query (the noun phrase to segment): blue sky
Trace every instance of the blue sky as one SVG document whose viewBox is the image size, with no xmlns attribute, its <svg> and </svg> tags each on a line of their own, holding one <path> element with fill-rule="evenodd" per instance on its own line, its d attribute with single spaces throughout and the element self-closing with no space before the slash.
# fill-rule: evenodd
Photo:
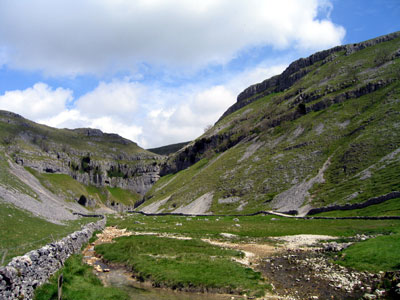
<svg viewBox="0 0 400 300">
<path fill-rule="evenodd" d="M 0 0 L 0 109 L 13 111 L 37 122 L 60 128 L 95 127 L 107 132 L 115 132 L 136 142 L 144 148 L 154 147 L 193 139 L 202 134 L 205 127 L 214 123 L 226 109 L 236 101 L 237 94 L 245 88 L 281 72 L 293 60 L 336 45 L 358 42 L 395 31 L 400 30 L 400 0 L 204 0 L 200 1 L 178 0 L 18 0 Z"/>
</svg>

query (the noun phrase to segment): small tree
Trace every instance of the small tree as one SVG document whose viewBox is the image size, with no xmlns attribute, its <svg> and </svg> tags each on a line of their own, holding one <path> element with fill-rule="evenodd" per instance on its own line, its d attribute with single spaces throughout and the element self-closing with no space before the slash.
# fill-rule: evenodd
<svg viewBox="0 0 400 300">
<path fill-rule="evenodd" d="M 210 125 L 207 125 L 204 129 L 204 133 L 205 133 L 211 129 L 212 129 L 213 126 L 209 124 Z"/>
</svg>

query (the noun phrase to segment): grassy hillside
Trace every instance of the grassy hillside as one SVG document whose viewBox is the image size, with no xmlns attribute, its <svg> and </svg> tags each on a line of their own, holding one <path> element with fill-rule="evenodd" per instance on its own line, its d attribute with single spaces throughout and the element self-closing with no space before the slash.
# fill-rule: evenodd
<svg viewBox="0 0 400 300">
<path fill-rule="evenodd" d="M 48 222 L 25 211 L 21 210 L 10 204 L 3 202 L 0 197 L 0 263 L 4 258 L 3 265 L 5 265 L 15 256 L 22 255 L 31 250 L 39 248 L 44 245 L 53 241 L 60 239 L 73 232 L 80 229 L 83 224 L 98 220 L 95 218 L 86 218 L 73 221 L 69 221 L 64 225 L 59 225 Z"/>
<path fill-rule="evenodd" d="M 121 152 L 126 155 L 140 153 L 147 153 L 144 149 L 140 148 L 137 144 L 121 137 L 115 134 L 105 134 L 98 130 L 90 129 L 78 129 L 74 130 L 64 129 L 58 129 L 39 124 L 28 120 L 14 113 L 4 111 L 0 111 L 0 142 L 4 145 L 10 147 L 16 145 L 28 150 L 38 147 L 45 151 L 64 150 L 66 151 L 70 149 L 77 150 L 104 155 L 111 155 L 116 152 Z"/>
<path fill-rule="evenodd" d="M 183 142 L 181 143 L 173 144 L 155 148 L 147 149 L 148 151 L 161 155 L 168 155 L 178 151 L 179 150 L 188 144 L 190 143 L 188 142 Z"/>
<path fill-rule="evenodd" d="M 35 198 L 35 193 L 23 182 L 25 181 L 9 173 L 9 163 L 15 163 L 23 166 L 36 177 L 45 188 L 67 201 L 75 201 L 82 196 L 89 197 L 97 203 L 97 207 L 105 203 L 112 208 L 112 204 L 122 204 L 131 206 L 142 198 L 142 196 L 158 178 L 160 157 L 139 147 L 136 143 L 123 138 L 115 134 L 108 134 L 96 129 L 83 128 L 74 130 L 53 128 L 30 121 L 16 114 L 0 110 L 0 167 L 2 171 L 0 179 L 0 184 L 7 189 L 16 189 L 23 194 L 27 194 Z"/>
<path fill-rule="evenodd" d="M 140 200 L 141 196 L 136 193 L 116 187 L 98 187 L 91 185 L 85 185 L 75 180 L 71 176 L 64 174 L 54 174 L 40 173 L 35 170 L 30 168 L 25 168 L 39 180 L 41 184 L 54 194 L 63 196 L 68 201 L 75 201 L 82 196 L 93 199 L 97 202 L 97 206 L 101 204 L 107 204 L 107 200 L 110 203 L 120 203 L 126 205 L 133 206 L 135 202 Z"/>
<path fill-rule="evenodd" d="M 5 111 L 0 111 L 0 146 L 3 146 L 6 152 L 16 159 L 30 161 L 40 161 L 54 163 L 60 160 L 68 165 L 64 167 L 84 173 L 88 171 L 88 167 L 90 167 L 90 160 L 107 161 L 113 161 L 117 164 L 128 164 L 133 166 L 140 165 L 144 162 L 157 160 L 157 156 L 141 148 L 135 143 L 129 140 L 123 138 L 118 135 L 104 133 L 96 129 L 84 128 L 72 130 L 66 129 L 57 129 L 30 121 L 16 114 Z M 84 160 L 85 157 L 90 157 L 89 161 Z M 85 169 L 85 162 L 88 164 Z"/>
<path fill-rule="evenodd" d="M 147 200 L 141 208 L 153 203 L 159 203 L 158 211 L 173 211 L 190 203 L 206 193 L 212 193 L 213 197 L 209 211 L 215 213 L 247 213 L 259 210 L 277 209 L 282 211 L 293 210 L 307 210 L 309 206 L 318 207 L 333 204 L 356 203 L 400 189 L 400 131 L 399 127 L 400 121 L 400 34 L 396 33 L 392 39 L 380 43 L 368 42 L 359 47 L 347 46 L 331 52 L 324 59 L 313 61 L 289 76 L 291 85 L 283 90 L 273 87 L 240 101 L 248 103 L 242 107 L 229 110 L 211 129 L 188 146 L 171 157 L 163 171 L 163 176 L 146 195 Z"/>
</svg>

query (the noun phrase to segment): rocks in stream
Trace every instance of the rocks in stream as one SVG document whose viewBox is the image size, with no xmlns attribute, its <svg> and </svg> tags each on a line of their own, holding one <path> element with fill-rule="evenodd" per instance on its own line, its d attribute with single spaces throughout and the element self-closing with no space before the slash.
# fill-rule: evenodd
<svg viewBox="0 0 400 300">
<path fill-rule="evenodd" d="M 359 272 L 331 263 L 327 257 L 320 250 L 316 251 L 307 251 L 290 250 L 277 256 L 266 258 L 261 265 L 261 269 L 264 275 L 272 281 L 278 293 L 293 297 L 296 299 L 312 299 L 311 297 L 319 297 L 319 299 L 358 299 L 365 294 L 372 294 L 379 298 L 375 291 L 376 287 L 383 280 L 383 274 L 374 274 L 366 272 Z"/>
<path fill-rule="evenodd" d="M 343 250 L 347 248 L 352 244 L 351 242 L 347 243 L 343 243 L 332 242 L 328 243 L 324 243 L 323 246 L 323 250 L 329 252 L 338 252 Z"/>
</svg>

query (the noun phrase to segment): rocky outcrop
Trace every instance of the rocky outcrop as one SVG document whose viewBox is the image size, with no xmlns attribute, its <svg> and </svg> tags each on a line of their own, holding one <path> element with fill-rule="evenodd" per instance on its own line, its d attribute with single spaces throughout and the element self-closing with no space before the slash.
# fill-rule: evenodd
<svg viewBox="0 0 400 300">
<path fill-rule="evenodd" d="M 0 142 L 0 146 L 4 145 L 5 153 L 21 166 L 33 168 L 41 173 L 50 173 L 67 174 L 83 184 L 92 185 L 99 187 L 106 186 L 123 188 L 139 194 L 144 195 L 159 178 L 160 164 L 163 157 L 140 148 L 137 144 L 116 134 L 103 133 L 101 130 L 88 128 L 71 129 L 57 129 L 34 123 L 16 114 L 5 111 L 0 111 L 0 123 L 5 127 L 4 137 Z"/>
<path fill-rule="evenodd" d="M 244 135 L 223 134 L 219 135 L 218 134 L 210 137 L 204 137 L 195 141 L 191 143 L 171 157 L 162 165 L 160 172 L 160 177 L 171 173 L 175 173 L 179 171 L 187 168 L 194 164 L 200 160 L 206 155 L 207 151 L 212 151 L 216 153 L 223 152 L 239 143 L 246 136 Z"/>
<path fill-rule="evenodd" d="M 15 162 L 23 166 L 32 168 L 42 173 L 52 173 L 65 174 L 69 175 L 78 181 L 86 185 L 90 184 L 99 187 L 103 186 L 118 187 L 125 189 L 144 195 L 159 178 L 160 167 L 156 160 L 159 157 L 143 157 L 138 156 L 130 157 L 124 157 L 128 160 L 121 164 L 117 158 L 92 159 L 88 153 L 73 153 L 55 152 L 49 151 L 48 153 L 38 152 L 28 152 L 20 150 L 14 157 Z M 149 163 L 148 160 L 154 160 Z"/>
<path fill-rule="evenodd" d="M 325 109 L 334 104 L 341 103 L 349 99 L 358 98 L 367 94 L 372 93 L 389 85 L 393 82 L 393 79 L 381 80 L 374 82 L 369 82 L 363 85 L 359 84 L 354 79 L 341 83 L 337 86 L 329 86 L 322 90 L 317 90 L 307 93 L 300 89 L 291 94 L 287 94 L 281 99 L 275 99 L 281 102 L 293 98 L 289 104 L 289 109 L 275 116 L 267 115 L 263 116 L 258 125 L 253 131 L 263 131 L 269 128 L 277 127 L 284 122 L 293 121 L 310 112 L 316 112 Z M 239 94 L 237 98 L 237 102 L 226 111 L 217 123 L 228 115 L 249 104 L 269 94 L 283 91 L 289 88 L 308 73 L 309 66 L 319 63 L 325 64 L 335 59 L 335 53 L 346 51 L 346 55 L 383 42 L 389 41 L 400 36 L 400 32 L 396 32 L 378 38 L 360 43 L 334 47 L 330 49 L 318 52 L 306 58 L 302 58 L 290 64 L 282 74 L 274 76 L 258 84 L 252 85 Z M 249 132 L 237 133 L 239 132 L 231 132 L 204 137 L 193 142 L 188 145 L 169 158 L 165 164 L 161 167 L 160 175 L 163 176 L 170 173 L 175 173 L 192 165 L 203 158 L 207 151 L 222 152 L 230 148 L 252 133 L 251 129 Z M 343 93 L 337 94 L 338 91 L 350 88 L 354 85 L 354 88 Z M 313 102 L 321 98 L 321 100 L 306 107 L 307 103 Z M 335 93 L 334 97 L 328 95 Z"/>
<path fill-rule="evenodd" d="M 82 230 L 73 233 L 59 241 L 47 245 L 37 250 L 33 250 L 22 256 L 16 257 L 5 267 L 0 268 L 0 300 L 33 299 L 35 289 L 39 286 L 46 282 L 49 277 L 62 267 L 66 259 L 71 255 L 79 252 L 84 244 L 88 242 L 94 231 L 104 229 L 106 221 L 107 220 L 103 219 L 97 222 L 85 225 Z"/>
<path fill-rule="evenodd" d="M 295 110 L 290 110 L 274 118 L 267 116 L 263 116 L 263 122 L 260 122 L 259 129 L 262 130 L 279 126 L 284 122 L 293 121 L 310 112 L 317 112 L 326 109 L 332 105 L 342 103 L 347 100 L 357 98 L 374 92 L 389 85 L 394 81 L 391 80 L 378 80 L 380 81 L 367 83 L 367 84 L 337 95 L 333 97 L 328 96 L 317 102 L 309 106 L 304 105 L 310 102 L 316 100 L 324 96 L 326 94 L 319 94 L 315 93 L 309 94 L 304 94 L 295 99 L 294 103 L 298 103 Z M 310 143 L 305 143 L 302 145 L 297 145 L 284 150 L 288 150 L 306 145 Z M 292 103 L 291 108 L 295 107 Z M 334 88 L 332 91 L 336 91 Z"/>
<path fill-rule="evenodd" d="M 269 94 L 276 92 L 280 92 L 292 86 L 297 81 L 303 77 L 308 73 L 307 67 L 321 61 L 325 63 L 332 54 L 342 51 L 346 51 L 346 55 L 349 55 L 355 52 L 380 43 L 392 40 L 400 36 L 400 31 L 356 44 L 350 44 L 336 47 L 326 50 L 318 52 L 306 58 L 301 58 L 291 63 L 283 73 L 272 77 L 260 83 L 252 85 L 240 93 L 237 98 L 237 102 L 230 107 L 222 116 L 218 121 L 220 121 L 228 115 L 253 102 Z"/>
</svg>

